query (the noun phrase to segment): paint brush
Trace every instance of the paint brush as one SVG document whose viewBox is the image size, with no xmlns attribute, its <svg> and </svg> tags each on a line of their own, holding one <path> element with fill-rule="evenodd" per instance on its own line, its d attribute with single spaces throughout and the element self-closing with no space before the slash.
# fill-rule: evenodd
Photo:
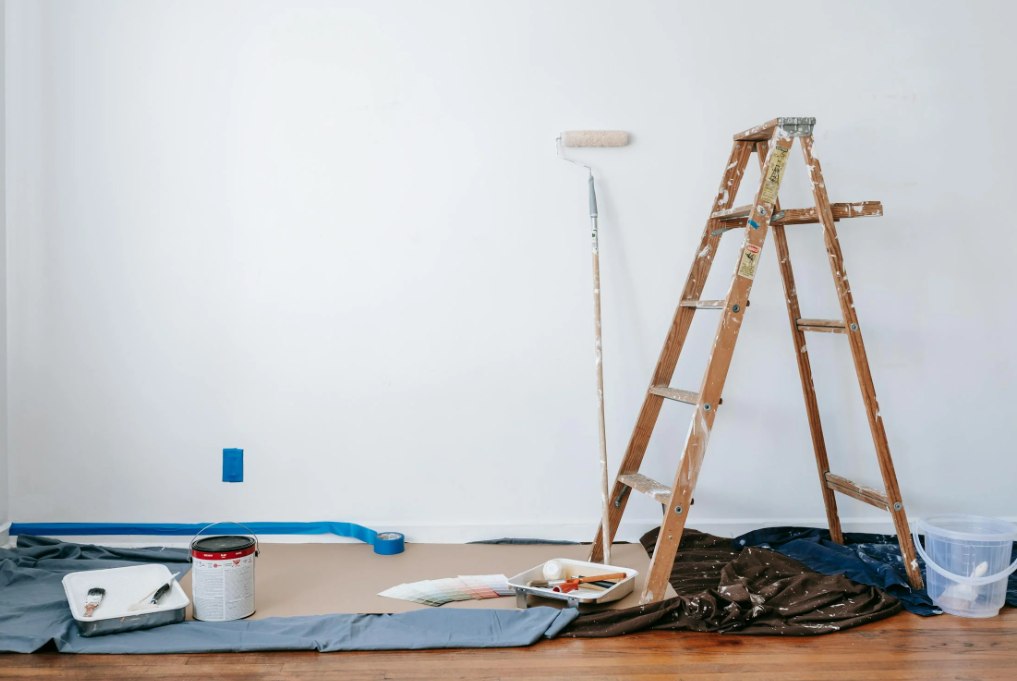
<svg viewBox="0 0 1017 681">
<path fill-rule="evenodd" d="M 180 573 L 179 571 L 172 574 L 169 580 L 154 590 L 149 592 L 145 597 L 129 607 L 129 611 L 135 611 L 154 608 L 157 607 L 159 602 L 164 595 L 169 592 L 176 578 Z"/>
<path fill-rule="evenodd" d="M 85 618 L 92 617 L 94 612 L 99 606 L 105 594 L 105 589 L 96 587 L 89 589 L 86 595 L 84 615 Z"/>
</svg>

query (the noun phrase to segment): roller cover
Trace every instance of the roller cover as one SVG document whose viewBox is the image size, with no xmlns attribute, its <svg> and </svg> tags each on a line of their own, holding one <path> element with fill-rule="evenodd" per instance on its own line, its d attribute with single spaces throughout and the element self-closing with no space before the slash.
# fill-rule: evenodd
<svg viewBox="0 0 1017 681">
<path fill-rule="evenodd" d="M 567 147 L 619 147 L 628 145 L 629 135 L 624 131 L 567 131 L 562 133 L 562 144 Z"/>
</svg>

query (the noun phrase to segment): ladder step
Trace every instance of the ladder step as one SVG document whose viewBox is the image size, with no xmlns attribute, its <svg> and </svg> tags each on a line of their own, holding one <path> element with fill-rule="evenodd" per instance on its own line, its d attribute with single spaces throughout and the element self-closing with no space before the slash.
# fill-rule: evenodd
<svg viewBox="0 0 1017 681">
<path fill-rule="evenodd" d="M 880 201 L 863 201 L 863 202 L 831 204 L 831 212 L 835 222 L 844 219 L 859 217 L 883 216 L 883 209 Z M 711 235 L 715 236 L 734 229 L 745 228 L 751 206 L 741 206 L 734 208 L 713 213 L 710 217 L 726 223 L 722 228 L 712 231 Z M 784 209 L 770 224 L 774 225 L 817 224 L 819 220 L 815 208 Z"/>
<path fill-rule="evenodd" d="M 774 129 L 777 125 L 780 119 L 774 119 L 763 124 L 735 134 L 733 138 L 736 141 L 756 141 L 769 139 L 772 135 Z"/>
<path fill-rule="evenodd" d="M 699 397 L 699 392 L 689 391 L 659 386 L 652 386 L 649 390 L 650 393 L 669 399 L 676 401 L 694 405 L 698 403 Z"/>
<path fill-rule="evenodd" d="M 775 128 L 780 127 L 784 135 L 788 135 L 792 137 L 811 135 L 816 122 L 816 118 L 790 117 L 781 117 L 738 133 L 734 135 L 734 141 L 757 141 L 768 140 L 773 136 Z"/>
<path fill-rule="evenodd" d="M 854 498 L 879 508 L 886 510 L 890 510 L 890 504 L 886 495 L 870 488 L 859 485 L 847 479 L 829 472 L 826 472 L 825 477 L 827 487 L 833 490 Z"/>
<path fill-rule="evenodd" d="M 732 220 L 740 218 L 746 218 L 750 213 L 753 205 L 744 205 L 715 212 L 711 214 L 711 219 L 723 221 L 728 220 Z"/>
<path fill-rule="evenodd" d="M 726 304 L 726 300 L 683 300 L 678 304 L 682 307 L 699 309 L 720 310 L 725 308 Z"/>
<path fill-rule="evenodd" d="M 672 489 L 663 483 L 656 481 L 641 474 L 635 473 L 633 474 L 624 474 L 618 476 L 618 481 L 642 493 L 655 499 L 660 503 L 664 504 L 668 504 L 672 493 Z"/>
<path fill-rule="evenodd" d="M 831 205 L 831 212 L 835 221 L 848 218 L 876 216 L 883 216 L 883 209 L 880 201 L 865 201 L 853 203 L 837 203 Z M 784 211 L 785 215 L 780 220 L 775 220 L 773 224 L 810 224 L 819 222 L 815 207 L 803 209 L 788 209 Z"/>
<path fill-rule="evenodd" d="M 846 333 L 847 329 L 844 321 L 836 320 L 810 319 L 799 318 L 797 321 L 798 330 L 807 331 L 833 333 Z"/>
</svg>

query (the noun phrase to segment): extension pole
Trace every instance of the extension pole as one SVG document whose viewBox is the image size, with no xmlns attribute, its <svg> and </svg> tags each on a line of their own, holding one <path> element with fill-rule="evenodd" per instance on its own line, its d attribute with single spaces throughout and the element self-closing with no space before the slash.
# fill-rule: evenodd
<svg viewBox="0 0 1017 681">
<path fill-rule="evenodd" d="M 589 174 L 589 203 L 591 224 L 595 336 L 595 362 L 597 378 L 599 441 L 599 455 L 601 478 L 602 515 L 601 524 L 604 564 L 610 563 L 611 544 L 610 539 L 610 516 L 607 457 L 602 351 L 599 254 L 598 233 L 598 214 L 592 169 L 588 165 L 566 157 L 562 152 L 562 147 L 620 147 L 628 145 L 629 137 L 627 132 L 618 130 L 563 131 L 556 141 L 556 154 L 562 159 L 585 168 Z"/>
<path fill-rule="evenodd" d="M 597 383 L 600 469 L 601 479 L 603 554 L 604 564 L 609 564 L 611 548 L 609 512 L 609 483 L 607 455 L 602 350 L 600 276 L 598 232 L 598 213 L 592 171 L 589 177 L 589 195 L 592 241 L 592 256 L 595 334 L 595 360 Z"/>
</svg>

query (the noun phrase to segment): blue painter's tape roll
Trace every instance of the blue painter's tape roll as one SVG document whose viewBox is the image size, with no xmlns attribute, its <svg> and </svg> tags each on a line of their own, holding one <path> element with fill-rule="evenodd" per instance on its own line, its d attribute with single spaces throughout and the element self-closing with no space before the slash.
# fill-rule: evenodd
<svg viewBox="0 0 1017 681">
<path fill-rule="evenodd" d="M 192 536 L 210 524 L 206 523 L 166 524 L 145 523 L 139 524 L 106 523 L 12 523 L 9 535 L 64 536 L 101 536 L 124 535 L 171 536 Z M 252 522 L 243 524 L 255 534 L 270 535 L 306 535 L 327 534 L 358 539 L 373 546 L 376 554 L 383 555 L 394 555 L 404 552 L 404 535 L 397 532 L 379 532 L 355 523 L 335 522 Z"/>
<path fill-rule="evenodd" d="M 381 555 L 394 555 L 404 552 L 404 535 L 396 532 L 384 532 L 382 533 L 377 533 L 373 544 L 375 553 Z"/>
</svg>

